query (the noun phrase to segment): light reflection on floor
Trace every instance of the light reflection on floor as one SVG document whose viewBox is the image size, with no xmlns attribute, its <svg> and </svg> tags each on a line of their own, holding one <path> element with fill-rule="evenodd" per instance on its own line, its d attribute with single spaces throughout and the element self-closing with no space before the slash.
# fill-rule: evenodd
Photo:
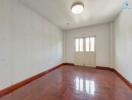
<svg viewBox="0 0 132 100">
<path fill-rule="evenodd" d="M 83 79 L 78 77 L 76 77 L 75 80 L 75 85 L 76 91 L 89 94 L 92 95 L 96 94 L 95 93 L 96 88 L 95 87 L 95 82 L 92 80 Z"/>
</svg>

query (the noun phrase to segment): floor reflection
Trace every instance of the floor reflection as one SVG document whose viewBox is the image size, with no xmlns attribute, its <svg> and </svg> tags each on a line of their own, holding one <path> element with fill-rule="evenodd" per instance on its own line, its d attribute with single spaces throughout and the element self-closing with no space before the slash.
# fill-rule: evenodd
<svg viewBox="0 0 132 100">
<path fill-rule="evenodd" d="M 75 79 L 76 92 L 77 91 L 89 94 L 94 95 L 95 93 L 95 82 L 91 80 L 84 79 L 77 77 Z"/>
</svg>

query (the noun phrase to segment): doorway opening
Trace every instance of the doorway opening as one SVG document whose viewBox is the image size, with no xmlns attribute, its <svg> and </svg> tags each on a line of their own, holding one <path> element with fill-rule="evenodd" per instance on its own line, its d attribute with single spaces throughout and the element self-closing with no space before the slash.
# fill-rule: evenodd
<svg viewBox="0 0 132 100">
<path fill-rule="evenodd" d="M 86 66 L 95 67 L 96 65 L 96 51 L 95 44 L 96 40 L 95 36 L 91 36 L 87 37 L 75 38 L 75 51 L 74 60 L 76 65 Z"/>
</svg>

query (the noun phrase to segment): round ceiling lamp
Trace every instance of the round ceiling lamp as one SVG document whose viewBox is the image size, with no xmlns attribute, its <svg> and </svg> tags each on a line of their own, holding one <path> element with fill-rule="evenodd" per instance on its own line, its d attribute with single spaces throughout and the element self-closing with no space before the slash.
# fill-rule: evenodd
<svg viewBox="0 0 132 100">
<path fill-rule="evenodd" d="M 84 4 L 80 2 L 78 2 L 74 3 L 71 7 L 71 9 L 72 13 L 77 14 L 79 14 L 83 12 L 84 8 Z"/>
</svg>

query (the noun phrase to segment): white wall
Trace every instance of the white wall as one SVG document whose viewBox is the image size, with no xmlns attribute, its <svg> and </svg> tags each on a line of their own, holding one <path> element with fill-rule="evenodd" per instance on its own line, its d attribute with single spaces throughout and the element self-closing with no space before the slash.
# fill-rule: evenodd
<svg viewBox="0 0 132 100">
<path fill-rule="evenodd" d="M 37 74 L 46 70 L 61 63 L 62 63 L 62 31 L 42 17 L 28 8 L 19 3 L 17 0 L 0 0 L 0 90 L 18 82 Z"/>
<path fill-rule="evenodd" d="M 67 31 L 64 32 L 64 45 L 65 43 L 64 48 L 65 46 L 64 53 L 64 62 L 73 63 L 74 63 L 74 38 L 78 37 L 82 37 L 91 36 L 91 35 L 96 36 L 96 65 L 98 66 L 113 67 L 114 63 L 113 65 L 113 51 L 111 50 L 111 46 L 113 46 L 113 41 L 112 43 L 113 35 L 111 31 L 110 32 L 111 28 L 111 24 L 102 24 L 104 25 L 99 25 L 88 27 Z"/>
<path fill-rule="evenodd" d="M 115 27 L 115 51 L 116 57 L 115 55 L 116 65 L 116 69 L 125 77 L 132 83 L 132 5 L 132 0 L 129 0 L 129 5 L 131 8 L 131 9 L 127 10 L 123 10 L 116 20 L 114 24 L 116 25 L 114 25 Z"/>
</svg>

